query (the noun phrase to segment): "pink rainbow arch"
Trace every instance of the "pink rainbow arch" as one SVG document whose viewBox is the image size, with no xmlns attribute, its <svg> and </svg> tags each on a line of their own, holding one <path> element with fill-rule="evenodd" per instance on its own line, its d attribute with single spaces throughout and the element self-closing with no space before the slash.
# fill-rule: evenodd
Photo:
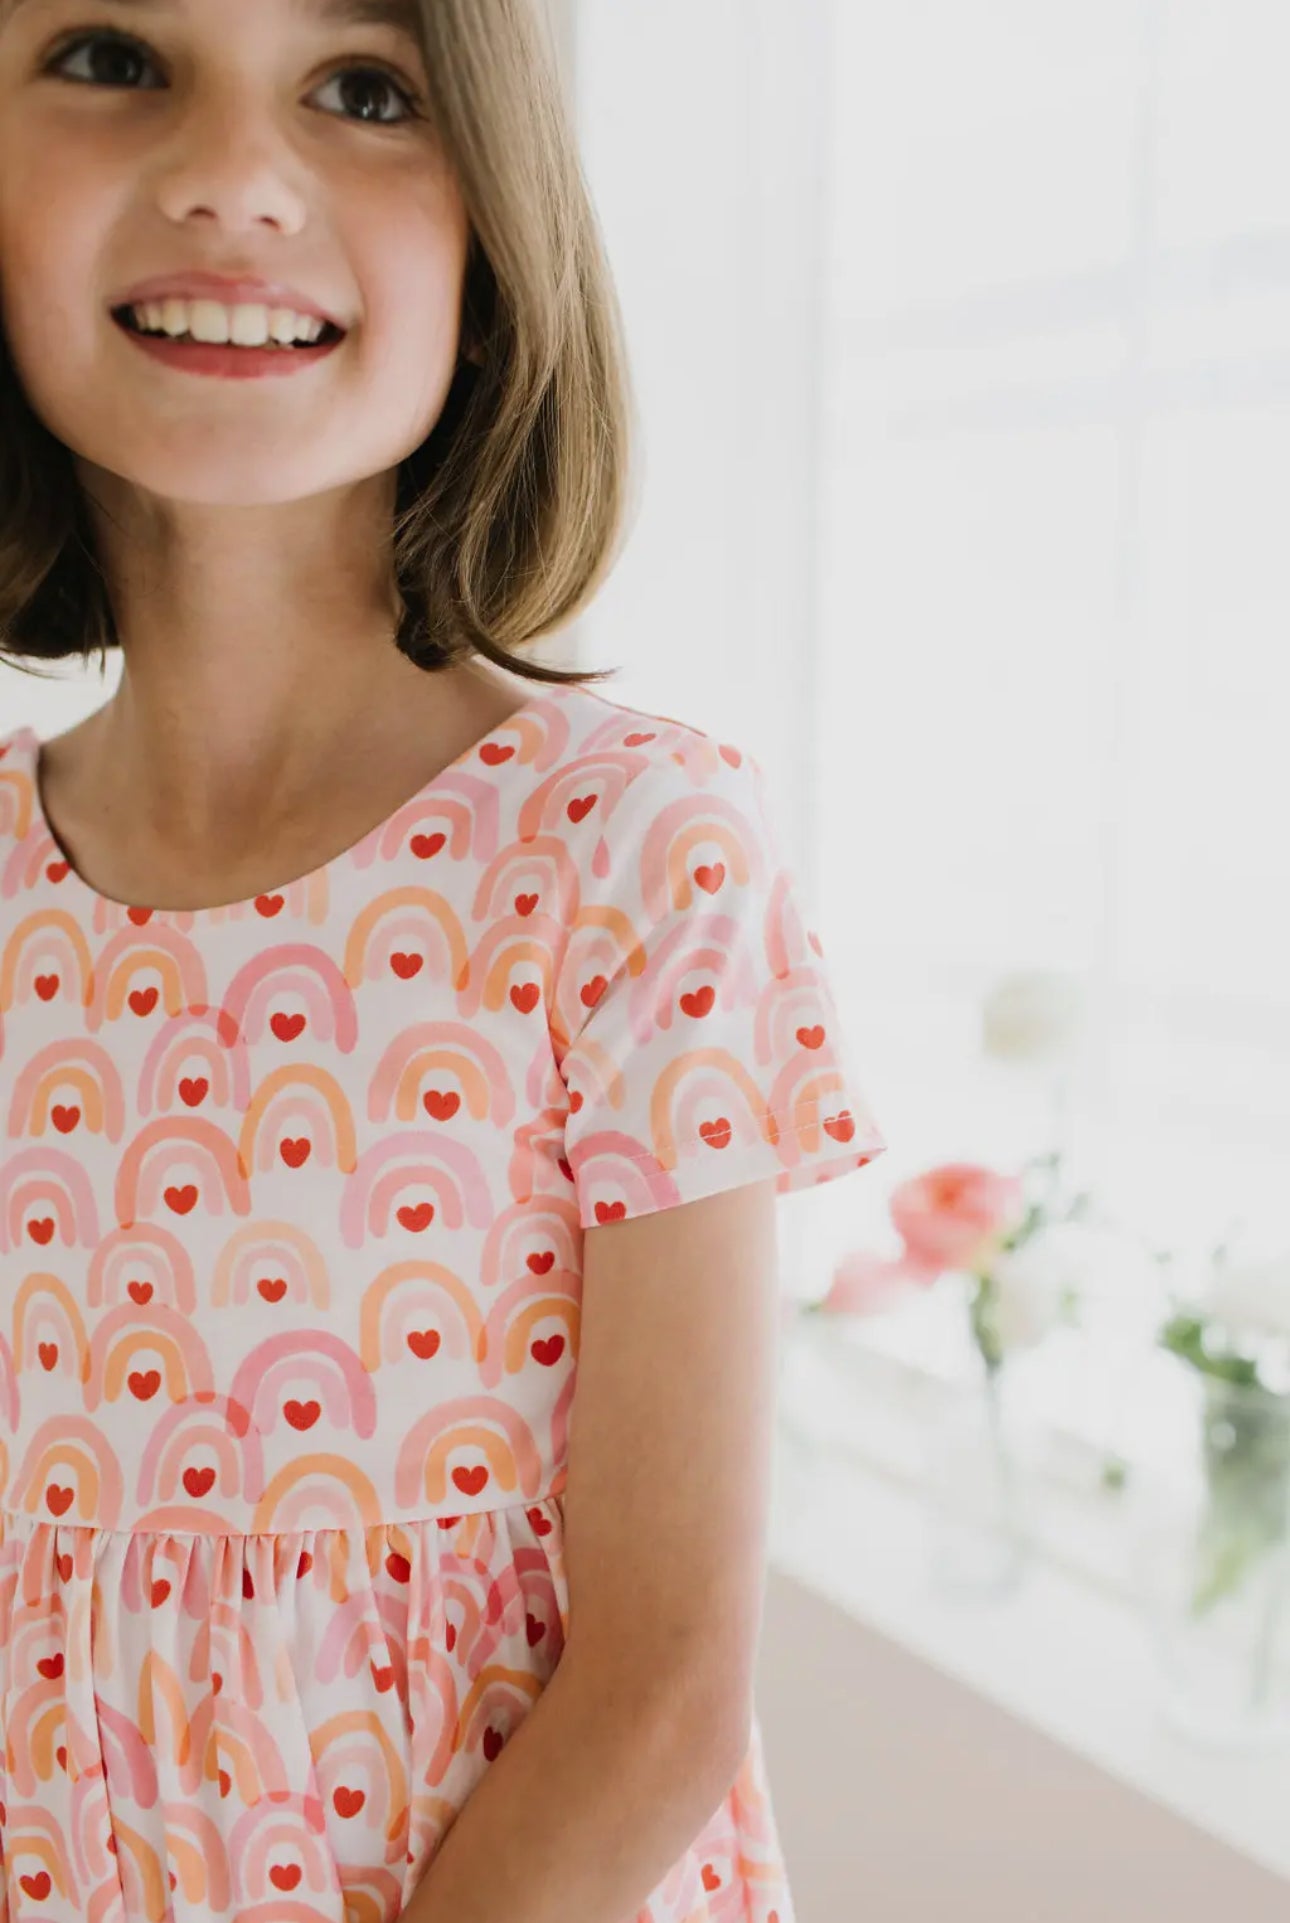
<svg viewBox="0 0 1290 1923">
<path fill-rule="evenodd" d="M 233 1403 L 229 1396 L 203 1395 L 195 1410 L 193 1402 L 175 1402 L 162 1411 L 150 1433 L 140 1461 L 138 1500 L 170 1502 L 178 1495 L 185 1458 L 197 1448 L 209 1449 L 217 1458 L 215 1489 L 221 1496 L 236 1497 L 243 1485 L 259 1489 L 264 1475 L 260 1434 L 250 1427 L 248 1410 Z"/>
<path fill-rule="evenodd" d="M 349 1174 L 356 1165 L 356 1132 L 348 1101 L 333 1075 L 321 1067 L 302 1061 L 271 1070 L 262 1080 L 246 1109 L 237 1146 L 237 1162 L 240 1170 L 247 1171 L 253 1168 L 258 1135 L 281 1090 L 291 1091 L 310 1089 L 317 1090 L 324 1112 L 331 1115 L 337 1166 Z"/>
<path fill-rule="evenodd" d="M 78 1378 L 83 1377 L 86 1360 L 86 1331 L 84 1318 L 71 1291 L 60 1277 L 48 1271 L 30 1271 L 14 1293 L 12 1308 L 13 1349 L 20 1362 L 26 1362 L 30 1355 L 30 1345 L 26 1339 L 26 1325 L 29 1314 L 37 1329 L 48 1324 L 70 1335 L 77 1362 Z"/>
<path fill-rule="evenodd" d="M 346 937 L 344 953 L 344 975 L 351 986 L 358 986 L 364 978 L 369 947 L 387 916 L 415 912 L 441 933 L 447 953 L 447 967 L 430 977 L 457 982 L 466 966 L 468 949 L 465 933 L 457 913 L 443 895 L 427 887 L 409 885 L 384 891 L 359 910 Z M 427 966 L 434 970 L 434 956 L 427 954 Z"/>
<path fill-rule="evenodd" d="M 369 1093 L 372 1120 L 384 1122 L 392 1112 L 405 1123 L 420 1115 L 420 1083 L 438 1067 L 459 1078 L 469 1111 L 478 1120 L 488 1119 L 501 1128 L 512 1119 L 516 1102 L 504 1058 L 498 1048 L 467 1023 L 447 1020 L 414 1024 L 400 1031 L 384 1052 L 372 1076 Z"/>
<path fill-rule="evenodd" d="M 368 1439 L 376 1430 L 376 1387 L 351 1346 L 327 1329 L 281 1330 L 259 1343 L 239 1363 L 229 1389 L 230 1400 L 249 1411 L 253 1429 L 269 1435 L 283 1420 L 278 1402 L 278 1380 L 307 1374 L 318 1390 L 330 1422 L 338 1426 L 351 1422 L 355 1434 Z"/>
<path fill-rule="evenodd" d="M 19 988 L 25 989 L 42 963 L 46 969 L 65 952 L 72 958 L 74 980 L 79 989 L 81 1007 L 88 1007 L 92 993 L 94 966 L 88 939 L 76 919 L 62 909 L 43 909 L 24 917 L 13 931 L 0 954 L 0 1012 L 7 1013 L 14 1006 Z"/>
<path fill-rule="evenodd" d="M 475 1151 L 441 1131 L 407 1129 L 378 1139 L 366 1153 L 344 1189 L 340 1209 L 340 1233 L 346 1248 L 361 1248 L 367 1237 L 370 1216 L 376 1231 L 383 1229 L 396 1198 L 407 1186 L 431 1187 L 448 1226 L 456 1228 L 464 1221 L 474 1228 L 485 1227 L 491 1217 L 492 1202 L 489 1186 Z"/>
<path fill-rule="evenodd" d="M 641 855 L 642 887 L 648 912 L 653 920 L 661 921 L 671 909 L 684 910 L 690 906 L 695 888 L 688 866 L 690 853 L 695 846 L 715 843 L 723 850 L 735 884 L 743 886 L 754 876 L 760 880 L 765 865 L 749 819 L 723 797 L 712 793 L 701 798 L 683 797 L 660 810 L 647 831 Z"/>
<path fill-rule="evenodd" d="M 579 1278 L 575 1271 L 555 1272 L 539 1277 L 529 1274 L 519 1278 L 490 1306 L 479 1357 L 479 1377 L 483 1387 L 496 1390 L 505 1376 L 512 1376 L 533 1365 L 530 1358 L 530 1341 L 534 1325 L 551 1318 L 563 1322 L 573 1354 L 577 1354 L 581 1321 Z"/>
<path fill-rule="evenodd" d="M 74 1479 L 71 1485 L 78 1519 L 111 1528 L 121 1511 L 123 1490 L 120 1466 L 113 1450 L 96 1425 L 83 1416 L 64 1413 L 42 1422 L 30 1439 L 11 1495 L 19 1508 L 30 1514 L 40 1513 L 42 1520 L 60 1519 L 72 1505 L 70 1501 L 49 1501 L 50 1476 L 65 1463 Z"/>
<path fill-rule="evenodd" d="M 773 1145 L 778 1141 L 778 1133 L 773 1116 L 755 1081 L 741 1060 L 728 1050 L 697 1047 L 669 1061 L 659 1074 L 650 1098 L 650 1122 L 655 1154 L 663 1167 L 670 1170 L 676 1166 L 678 1159 L 672 1113 L 673 1099 L 685 1078 L 700 1068 L 714 1068 L 742 1094 L 749 1112 L 755 1119 L 765 1139 Z"/>
<path fill-rule="evenodd" d="M 545 896 L 544 907 L 564 928 L 571 924 L 578 911 L 582 892 L 579 871 L 566 842 L 559 835 L 536 835 L 526 842 L 514 841 L 499 851 L 480 876 L 472 905 L 472 915 L 477 922 L 494 917 L 520 877 L 532 881 L 535 871 L 546 878 L 537 892 Z"/>
<path fill-rule="evenodd" d="M 224 1009 L 210 1006 L 183 1010 L 161 1023 L 148 1041 L 137 1083 L 136 1098 L 139 1113 L 149 1114 L 164 1101 L 173 1107 L 180 1065 L 196 1056 L 205 1064 L 216 1103 L 234 1099 L 242 1106 L 249 1087 L 249 1069 L 246 1049 L 241 1045 L 237 1024 L 229 1018 Z"/>
<path fill-rule="evenodd" d="M 119 1141 L 125 1126 L 125 1105 L 119 1076 L 107 1055 L 100 1048 L 87 1049 L 84 1043 L 73 1040 L 48 1045 L 26 1063 L 15 1084 L 10 1113 L 10 1133 L 45 1135 L 49 1125 L 50 1095 L 59 1088 L 70 1084 L 81 1098 L 81 1121 L 91 1134 L 104 1133 L 111 1142 Z M 77 1056 L 90 1052 L 100 1058 L 96 1063 L 78 1063 Z"/>
<path fill-rule="evenodd" d="M 457 1448 L 478 1449 L 490 1459 L 483 1487 L 490 1478 L 507 1494 L 519 1487 L 526 1501 L 537 1494 L 542 1484 L 543 1459 L 529 1428 L 517 1411 L 487 1396 L 468 1396 L 451 1399 L 432 1407 L 411 1426 L 399 1450 L 395 1468 L 396 1502 L 409 1508 L 419 1495 L 432 1504 L 442 1504 L 449 1496 L 447 1460 Z M 461 1479 L 453 1482 L 453 1496 L 464 1489 Z M 503 1433 L 509 1437 L 509 1447 L 503 1446 Z M 470 1471 L 469 1480 L 475 1480 L 477 1471 Z"/>
<path fill-rule="evenodd" d="M 336 1713 L 311 1730 L 311 1748 L 316 1768 L 326 1756 L 337 1772 L 343 1769 L 348 1782 L 361 1773 L 366 1779 L 370 1790 L 379 1790 L 388 1815 L 384 1831 L 387 1841 L 396 1841 L 402 1831 L 410 1787 L 406 1770 L 378 1715 L 370 1710 L 351 1710 Z"/>
<path fill-rule="evenodd" d="M 529 1673 L 498 1664 L 489 1664 L 474 1677 L 462 1702 L 454 1737 L 454 1748 L 477 1748 L 476 1729 L 481 1743 L 484 1729 L 496 1714 L 499 1700 L 517 1699 L 528 1710 L 541 1694 L 543 1686 L 541 1679 Z"/>
<path fill-rule="evenodd" d="M 0 1157 L 0 1204 L 3 1208 L 3 1238 L 0 1249 L 10 1254 L 21 1245 L 23 1216 L 31 1206 L 46 1201 L 59 1225 L 63 1245 L 91 1246 L 98 1235 L 98 1216 L 92 1187 L 86 1168 L 73 1154 L 53 1146 L 37 1145 Z"/>
<path fill-rule="evenodd" d="M 632 781 L 641 771 L 642 758 L 637 754 L 607 750 L 566 761 L 527 795 L 520 810 L 517 826 L 520 842 L 534 841 L 546 827 L 563 825 L 567 797 L 577 799 L 595 789 L 597 794 L 596 811 L 599 822 L 607 819 Z"/>
<path fill-rule="evenodd" d="M 482 1285 L 490 1291 L 505 1277 L 527 1268 L 529 1253 L 541 1259 L 554 1243 L 552 1267 L 576 1269 L 581 1240 L 577 1207 L 572 1197 L 552 1195 L 538 1208 L 527 1199 L 513 1202 L 496 1214 L 489 1225 L 479 1265 Z"/>
<path fill-rule="evenodd" d="M 189 1315 L 197 1306 L 197 1292 L 191 1253 L 181 1239 L 162 1224 L 143 1222 L 113 1229 L 97 1240 L 90 1254 L 85 1297 L 91 1309 L 122 1300 L 120 1281 L 151 1279 L 153 1289 L 170 1288 L 172 1306 Z M 140 1264 L 147 1262 L 149 1277 L 139 1276 Z"/>
<path fill-rule="evenodd" d="M 145 1206 L 153 1206 L 166 1176 L 166 1165 L 172 1160 L 196 1161 L 222 1181 L 222 1189 L 236 1213 L 246 1215 L 252 1204 L 244 1164 L 234 1144 L 217 1125 L 197 1117 L 166 1115 L 140 1128 L 127 1145 L 119 1163 L 114 1197 L 119 1224 L 126 1229 L 134 1227 L 143 1179 L 152 1149 L 157 1147 L 163 1167 L 148 1180 Z"/>
<path fill-rule="evenodd" d="M 211 1275 L 210 1298 L 213 1305 L 242 1304 L 251 1299 L 251 1283 L 260 1279 L 251 1272 L 273 1264 L 276 1273 L 282 1273 L 287 1285 L 287 1299 L 305 1301 L 322 1310 L 328 1306 L 331 1296 L 330 1268 L 316 1244 L 298 1224 L 287 1220 L 259 1218 L 238 1228 L 221 1247 Z"/>
<path fill-rule="evenodd" d="M 209 1357 L 194 1324 L 185 1315 L 163 1303 L 151 1302 L 142 1309 L 130 1301 L 106 1312 L 92 1332 L 84 1377 L 84 1406 L 91 1411 L 103 1400 L 118 1402 L 125 1391 L 127 1374 L 136 1351 L 155 1352 L 162 1360 L 165 1393 L 172 1402 L 180 1402 L 188 1395 L 213 1395 L 213 1377 Z"/>
<path fill-rule="evenodd" d="M 96 1029 L 106 1020 L 119 1018 L 124 1010 L 135 975 L 154 969 L 160 979 L 160 999 L 168 1015 L 174 1017 L 188 1007 L 208 1005 L 207 977 L 202 958 L 189 939 L 174 926 L 148 923 L 144 928 L 130 924 L 108 939 L 95 962 L 91 996 L 86 1006 L 87 1028 Z"/>
<path fill-rule="evenodd" d="M 408 1353 L 404 1345 L 406 1331 L 394 1317 L 386 1318 L 386 1308 L 406 1282 L 425 1283 L 427 1288 L 414 1294 L 418 1327 L 427 1313 L 438 1312 L 432 1306 L 436 1298 L 455 1307 L 454 1328 L 440 1331 L 444 1339 L 440 1354 L 469 1354 L 473 1361 L 480 1355 L 483 1320 L 469 1287 L 454 1272 L 435 1262 L 411 1259 L 394 1264 L 379 1274 L 364 1290 L 360 1305 L 359 1357 L 364 1368 L 374 1376 L 383 1364 L 401 1361 Z M 458 1329 L 466 1339 L 456 1339 Z M 411 1316 L 411 1304 L 405 1314 Z"/>
<path fill-rule="evenodd" d="M 351 987 L 331 955 L 313 943 L 292 943 L 271 945 L 260 952 L 233 976 L 223 1000 L 222 1012 L 241 1038 L 258 1039 L 267 1025 L 267 1001 L 287 988 L 304 998 L 310 1006 L 311 1030 L 325 1034 L 343 1054 L 351 1052 L 357 1041 L 358 1025 Z M 324 1009 L 330 1016 L 330 1023 L 318 1019 Z"/>
</svg>

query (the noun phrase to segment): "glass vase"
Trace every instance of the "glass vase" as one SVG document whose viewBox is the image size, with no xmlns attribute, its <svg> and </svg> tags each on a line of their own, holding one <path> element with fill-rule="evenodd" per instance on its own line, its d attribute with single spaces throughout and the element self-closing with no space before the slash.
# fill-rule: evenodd
<svg viewBox="0 0 1290 1923">
<path fill-rule="evenodd" d="M 1008 1362 L 988 1367 L 978 1355 L 968 1379 L 945 1389 L 938 1408 L 929 1414 L 925 1438 L 925 1493 L 927 1498 L 929 1575 L 937 1590 L 956 1599 L 984 1601 L 1008 1595 L 1022 1579 L 1031 1552 L 1021 1461 L 1008 1393 Z"/>
</svg>

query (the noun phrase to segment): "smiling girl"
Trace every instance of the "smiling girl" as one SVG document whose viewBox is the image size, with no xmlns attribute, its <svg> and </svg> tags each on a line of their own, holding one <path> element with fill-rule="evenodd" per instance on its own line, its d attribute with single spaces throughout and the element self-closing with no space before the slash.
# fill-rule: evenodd
<svg viewBox="0 0 1290 1923">
<path fill-rule="evenodd" d="M 886 1146 L 858 1088 L 755 762 L 695 726 L 628 708 L 530 652 L 587 604 L 611 567 L 627 521 L 630 397 L 617 310 L 541 16 L 513 0 L 0 0 L 0 652 L 18 669 L 120 651 L 112 698 L 53 740 L 12 724 L 0 737 L 0 1884 L 9 1919 L 496 1923 L 794 1923 L 751 1694 L 761 1609 L 779 1309 L 774 1197 L 870 1163 Z"/>
</svg>

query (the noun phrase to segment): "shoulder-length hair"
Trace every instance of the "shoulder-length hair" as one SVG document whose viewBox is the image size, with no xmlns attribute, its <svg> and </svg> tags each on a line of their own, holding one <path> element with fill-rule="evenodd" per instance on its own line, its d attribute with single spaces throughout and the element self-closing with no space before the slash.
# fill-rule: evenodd
<svg viewBox="0 0 1290 1923">
<path fill-rule="evenodd" d="M 516 652 L 568 622 L 592 597 L 612 568 L 628 528 L 635 412 L 620 309 L 584 176 L 548 21 L 536 0 L 417 0 L 429 79 L 429 109 L 462 188 L 471 228 L 463 296 L 461 358 L 439 418 L 424 442 L 400 464 L 393 529 L 394 568 L 403 604 L 396 644 L 414 663 L 430 670 L 472 653 L 541 683 L 598 680 L 613 670 L 567 671 L 526 659 Z M 32 673 L 32 664 L 121 646 L 71 450 L 45 427 L 28 403 L 0 328 L 0 660 Z"/>
</svg>

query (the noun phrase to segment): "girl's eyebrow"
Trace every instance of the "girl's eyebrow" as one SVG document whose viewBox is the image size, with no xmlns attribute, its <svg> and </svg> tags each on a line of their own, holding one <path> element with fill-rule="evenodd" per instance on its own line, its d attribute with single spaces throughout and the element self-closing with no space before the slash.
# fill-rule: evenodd
<svg viewBox="0 0 1290 1923">
<path fill-rule="evenodd" d="M 419 44 L 421 35 L 421 16 L 419 0 L 292 0 L 291 12 L 313 18 L 323 25 L 386 26 L 407 35 Z M 178 12 L 175 0 L 101 0 L 101 4 L 147 13 Z M 22 12 L 31 10 L 38 0 L 7 0 L 7 4 L 0 5 L 0 27 Z"/>
</svg>

